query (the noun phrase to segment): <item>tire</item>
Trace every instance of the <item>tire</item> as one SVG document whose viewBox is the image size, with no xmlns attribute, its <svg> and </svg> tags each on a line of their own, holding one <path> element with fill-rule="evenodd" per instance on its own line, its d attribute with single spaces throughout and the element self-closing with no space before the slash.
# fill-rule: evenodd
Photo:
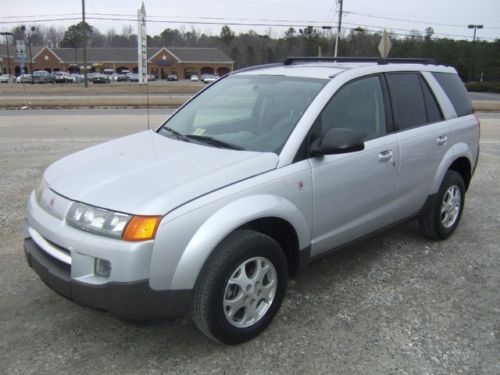
<svg viewBox="0 0 500 375">
<path fill-rule="evenodd" d="M 288 269 L 287 260 L 280 246 L 271 238 L 261 233 L 250 230 L 237 230 L 225 238 L 218 246 L 203 268 L 198 278 L 194 291 L 191 307 L 191 315 L 197 327 L 206 335 L 214 340 L 229 344 L 238 344 L 252 339 L 261 333 L 271 322 L 281 306 L 287 287 Z"/>
<path fill-rule="evenodd" d="M 437 194 L 431 203 L 429 208 L 425 214 L 419 218 L 420 227 L 424 235 L 431 239 L 438 241 L 447 239 L 455 230 L 459 223 L 462 215 L 465 199 L 465 185 L 463 179 L 460 174 L 452 170 L 448 170 L 444 177 Z"/>
</svg>

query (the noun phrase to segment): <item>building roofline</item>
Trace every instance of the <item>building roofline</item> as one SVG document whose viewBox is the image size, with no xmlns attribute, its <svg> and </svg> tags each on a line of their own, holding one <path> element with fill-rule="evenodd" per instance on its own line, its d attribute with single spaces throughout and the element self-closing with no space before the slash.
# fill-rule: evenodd
<svg viewBox="0 0 500 375">
<path fill-rule="evenodd" d="M 174 57 L 179 63 L 180 59 L 178 57 L 165 47 L 161 47 L 158 51 L 149 58 L 148 61 L 149 62 L 155 58 L 160 52 L 164 50 L 165 51 Z"/>
<path fill-rule="evenodd" d="M 36 55 L 31 58 L 32 61 L 36 59 L 44 50 L 49 50 L 58 60 L 59 58 L 59 63 L 65 63 L 60 57 L 60 56 L 55 53 L 50 47 L 44 46 Z"/>
</svg>

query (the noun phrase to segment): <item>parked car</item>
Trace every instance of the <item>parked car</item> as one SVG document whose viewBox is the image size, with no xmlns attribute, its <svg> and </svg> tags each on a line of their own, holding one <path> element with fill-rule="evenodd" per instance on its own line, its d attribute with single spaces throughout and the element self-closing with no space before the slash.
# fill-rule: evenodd
<svg viewBox="0 0 500 375">
<path fill-rule="evenodd" d="M 203 75 L 202 76 L 202 82 L 206 83 L 210 83 L 215 82 L 218 78 L 219 77 L 213 74 L 205 74 Z"/>
<path fill-rule="evenodd" d="M 167 81 L 178 81 L 178 76 L 175 74 L 168 74 L 167 77 Z"/>
<path fill-rule="evenodd" d="M 191 75 L 190 80 L 191 81 L 195 81 L 195 82 L 199 81 L 199 79 L 198 75 L 195 74 Z"/>
<path fill-rule="evenodd" d="M 129 81 L 129 76 L 128 76 L 125 74 L 118 74 L 117 76 L 116 74 L 115 81 L 118 82 L 125 82 Z"/>
<path fill-rule="evenodd" d="M 72 83 L 73 81 L 73 80 L 68 72 L 58 71 L 54 73 L 55 77 L 55 83 Z"/>
<path fill-rule="evenodd" d="M 147 74 L 147 80 L 150 81 L 156 81 L 156 76 L 153 74 Z"/>
<path fill-rule="evenodd" d="M 33 77 L 33 83 L 43 84 L 50 83 L 55 83 L 55 76 L 51 73 L 48 72 L 44 70 L 38 70 L 33 72 L 32 79 Z"/>
<path fill-rule="evenodd" d="M 75 73 L 71 73 L 70 76 L 73 81 L 73 83 L 82 83 L 84 81 L 84 77 L 83 74 Z"/>
<path fill-rule="evenodd" d="M 14 77 L 12 75 L 8 74 L 4 74 L 0 75 L 0 83 L 9 83 L 14 82 Z"/>
<path fill-rule="evenodd" d="M 139 75 L 134 73 L 132 73 L 128 75 L 128 80 L 132 82 L 138 82 L 139 80 Z"/>
<path fill-rule="evenodd" d="M 446 240 L 458 227 L 464 208 L 465 196 L 478 161 L 480 124 L 456 70 L 428 61 L 308 58 L 289 58 L 281 65 L 255 67 L 225 76 L 187 102 L 155 131 L 147 130 L 77 152 L 50 165 L 28 202 L 24 246 L 28 263 L 53 290 L 79 303 L 110 311 L 118 317 L 130 319 L 177 317 L 190 313 L 197 327 L 211 339 L 233 344 L 249 341 L 265 329 L 275 317 L 285 296 L 288 280 L 312 261 L 350 243 L 415 217 L 425 235 L 434 240 Z"/>
<path fill-rule="evenodd" d="M 111 83 L 111 79 L 110 76 L 102 74 L 95 74 L 92 79 L 92 83 L 95 84 L 102 84 Z"/>
<path fill-rule="evenodd" d="M 16 83 L 33 83 L 33 78 L 31 74 L 22 74 L 16 78 Z"/>
</svg>

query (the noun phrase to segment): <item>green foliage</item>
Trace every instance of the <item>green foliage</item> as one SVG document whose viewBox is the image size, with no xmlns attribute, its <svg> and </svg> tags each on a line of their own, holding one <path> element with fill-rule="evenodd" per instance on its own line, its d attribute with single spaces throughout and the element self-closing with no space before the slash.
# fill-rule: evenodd
<svg viewBox="0 0 500 375">
<path fill-rule="evenodd" d="M 229 26 L 224 25 L 218 35 L 208 35 L 197 31 L 193 28 L 188 31 L 167 28 L 158 35 L 148 37 L 148 47 L 216 47 L 228 54 L 238 68 L 265 62 L 281 61 L 288 56 L 317 56 L 319 46 L 324 56 L 332 56 L 334 48 L 334 33 L 310 26 L 300 29 L 288 28 L 281 37 L 272 39 L 269 31 L 265 37 L 252 30 L 245 33 L 236 34 Z M 474 45 L 468 40 L 436 39 L 433 28 L 429 27 L 423 31 L 413 30 L 405 38 L 395 35 L 391 36 L 392 48 L 388 57 L 399 57 L 403 58 L 418 57 L 434 58 L 439 63 L 455 67 L 464 81 L 468 78 L 472 52 L 473 56 L 472 75 L 474 81 L 479 81 L 481 76 L 485 82 L 500 81 L 500 38 L 494 42 L 477 41 Z M 65 28 L 37 26 L 36 30 L 30 31 L 31 45 L 47 45 L 80 49 L 83 45 L 83 26 L 87 31 L 87 47 L 137 47 L 137 36 L 132 33 L 132 27 L 124 26 L 120 35 L 112 29 L 103 34 L 89 25 L 81 23 Z M 379 57 L 378 47 L 381 39 L 380 33 L 371 33 L 361 28 L 356 28 L 341 37 L 338 48 L 339 56 Z M 13 40 L 27 39 L 27 34 L 22 31 L 21 26 L 12 27 Z M 484 85 L 472 87 L 483 90 L 490 86 Z"/>
<path fill-rule="evenodd" d="M 228 46 L 234 40 L 235 36 L 234 32 L 231 30 L 229 26 L 225 25 L 221 28 L 221 31 L 219 37 L 220 41 L 225 45 Z"/>
<path fill-rule="evenodd" d="M 257 62 L 256 55 L 254 48 L 251 46 L 247 46 L 246 51 L 246 65 L 249 66 L 256 65 Z"/>
<path fill-rule="evenodd" d="M 500 93 L 500 82 L 468 82 L 470 83 L 466 83 L 466 86 L 468 91 L 479 92 L 487 92 Z"/>
<path fill-rule="evenodd" d="M 239 68 L 243 65 L 241 59 L 241 55 L 238 47 L 236 46 L 234 46 L 231 50 L 230 55 L 231 59 L 235 62 L 234 63 L 235 68 Z"/>
<path fill-rule="evenodd" d="M 66 31 L 62 40 L 60 43 L 60 47 L 67 48 L 79 48 L 83 47 L 84 43 L 84 38 L 91 39 L 93 32 L 93 27 L 87 23 L 81 22 L 80 23 L 70 26 L 67 31 Z"/>
</svg>

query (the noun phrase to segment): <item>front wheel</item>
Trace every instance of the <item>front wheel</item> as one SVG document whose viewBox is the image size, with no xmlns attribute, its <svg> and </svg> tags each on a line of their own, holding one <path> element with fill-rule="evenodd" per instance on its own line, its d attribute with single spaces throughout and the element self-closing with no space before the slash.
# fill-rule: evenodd
<svg viewBox="0 0 500 375">
<path fill-rule="evenodd" d="M 462 178 L 460 174 L 452 170 L 448 170 L 444 177 L 439 190 L 435 198 L 427 212 L 418 220 L 422 231 L 428 237 L 435 240 L 442 240 L 446 239 L 454 232 L 460 221 L 463 210 L 465 198 L 465 186 Z"/>
<path fill-rule="evenodd" d="M 230 344 L 238 344 L 249 340 L 257 336 L 269 325 L 281 306 L 287 287 L 287 260 L 280 246 L 271 238 L 261 233 L 249 230 L 237 230 L 224 239 L 219 245 L 201 272 L 195 287 L 191 310 L 192 317 L 198 328 L 209 337 L 215 340 Z"/>
</svg>

